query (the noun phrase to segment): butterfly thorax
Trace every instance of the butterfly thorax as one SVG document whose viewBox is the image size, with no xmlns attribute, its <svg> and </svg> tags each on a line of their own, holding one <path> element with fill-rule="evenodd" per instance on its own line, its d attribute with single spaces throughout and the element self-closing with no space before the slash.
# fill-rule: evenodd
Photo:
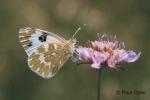
<svg viewBox="0 0 150 100">
<path fill-rule="evenodd" d="M 67 44 L 65 46 L 66 49 L 70 51 L 71 54 L 74 53 L 76 41 L 76 39 L 69 39 L 67 42 Z"/>
</svg>

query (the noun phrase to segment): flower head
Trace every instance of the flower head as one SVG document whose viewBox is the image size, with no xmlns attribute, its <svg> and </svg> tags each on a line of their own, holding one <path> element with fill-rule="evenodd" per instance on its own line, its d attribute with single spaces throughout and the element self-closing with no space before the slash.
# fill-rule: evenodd
<svg viewBox="0 0 150 100">
<path fill-rule="evenodd" d="M 85 62 L 91 64 L 91 67 L 97 69 L 102 68 L 100 67 L 105 66 L 111 68 L 117 68 L 117 65 L 124 62 L 128 63 L 136 61 L 140 56 L 141 53 L 138 53 L 138 54 L 132 51 L 129 51 L 125 50 L 125 47 L 124 42 L 120 41 L 117 40 L 115 35 L 115 37 L 110 36 L 106 34 L 103 34 L 98 40 L 92 41 L 90 42 L 90 46 L 88 47 L 83 47 L 79 46 L 75 51 L 76 55 L 76 58 L 78 62 Z"/>
</svg>

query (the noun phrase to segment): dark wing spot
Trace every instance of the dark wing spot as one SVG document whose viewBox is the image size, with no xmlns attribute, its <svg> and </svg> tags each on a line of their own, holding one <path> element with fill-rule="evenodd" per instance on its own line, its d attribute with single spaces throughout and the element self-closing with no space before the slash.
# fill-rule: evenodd
<svg viewBox="0 0 150 100">
<path fill-rule="evenodd" d="M 31 41 L 28 45 L 28 47 L 31 47 L 32 46 L 32 42 Z"/>
<path fill-rule="evenodd" d="M 44 32 L 42 32 L 43 34 L 39 37 L 39 41 L 44 42 L 45 42 L 48 34 Z"/>
</svg>

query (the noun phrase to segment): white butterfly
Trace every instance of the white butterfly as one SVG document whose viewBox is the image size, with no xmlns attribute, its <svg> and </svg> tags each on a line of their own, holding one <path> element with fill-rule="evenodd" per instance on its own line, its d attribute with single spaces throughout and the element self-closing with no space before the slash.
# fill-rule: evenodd
<svg viewBox="0 0 150 100">
<path fill-rule="evenodd" d="M 71 39 L 67 40 L 62 37 L 50 32 L 45 31 L 40 29 L 35 29 L 28 27 L 24 27 L 19 30 L 19 39 L 21 44 L 24 48 L 28 56 L 28 64 L 31 70 L 40 76 L 44 78 L 50 78 L 55 75 L 58 70 L 60 69 L 70 56 L 74 53 L 76 41 L 76 39 L 74 39 L 75 34 L 81 29 L 79 27 Z"/>
</svg>

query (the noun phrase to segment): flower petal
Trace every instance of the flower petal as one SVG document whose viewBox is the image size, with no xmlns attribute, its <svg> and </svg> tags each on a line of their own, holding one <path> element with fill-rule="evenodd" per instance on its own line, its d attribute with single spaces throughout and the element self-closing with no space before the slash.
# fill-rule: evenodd
<svg viewBox="0 0 150 100">
<path fill-rule="evenodd" d="M 101 67 L 101 62 L 102 64 L 105 60 L 106 61 L 107 58 L 105 54 L 95 51 L 94 54 L 93 56 L 92 54 L 92 60 L 93 62 L 91 66 L 92 68 L 96 68 L 96 69 Z"/>
<path fill-rule="evenodd" d="M 96 63 L 92 63 L 94 64 L 91 64 L 91 67 L 95 69 L 100 69 L 101 68 L 100 64 Z"/>
<path fill-rule="evenodd" d="M 141 53 L 141 52 L 137 54 L 136 53 L 132 51 L 128 51 L 128 56 L 126 60 L 124 61 L 131 63 L 129 62 L 134 62 L 140 57 Z"/>
<path fill-rule="evenodd" d="M 108 67 L 112 68 L 116 68 L 116 64 L 118 63 L 116 59 L 112 58 L 110 58 L 110 60 L 109 58 L 107 62 L 108 66 Z"/>
<path fill-rule="evenodd" d="M 76 48 L 76 52 L 80 61 L 81 60 L 87 61 L 91 59 L 91 57 L 92 49 L 90 48 L 82 47 L 78 47 L 80 48 Z"/>
<path fill-rule="evenodd" d="M 123 49 L 122 49 L 118 51 L 119 57 L 118 58 L 118 62 L 124 61 L 128 56 L 128 53 Z"/>
</svg>

